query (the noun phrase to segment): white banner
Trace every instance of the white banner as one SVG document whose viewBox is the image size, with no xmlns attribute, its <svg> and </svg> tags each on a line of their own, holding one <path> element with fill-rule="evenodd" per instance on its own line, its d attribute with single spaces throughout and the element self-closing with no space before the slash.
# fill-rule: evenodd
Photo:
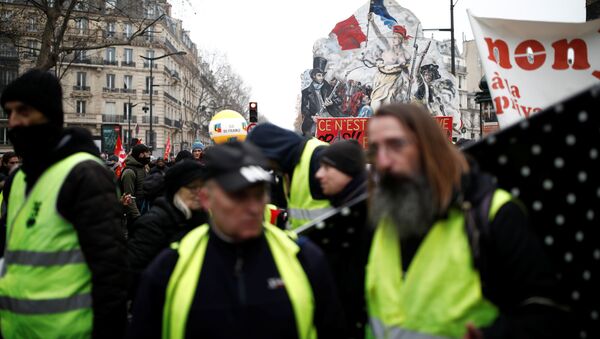
<svg viewBox="0 0 600 339">
<path fill-rule="evenodd" d="M 469 11 L 469 18 L 499 122 L 502 128 L 596 84 L 600 81 L 600 19 L 584 23 L 563 23 L 524 21 L 484 18 L 473 16 Z"/>
</svg>

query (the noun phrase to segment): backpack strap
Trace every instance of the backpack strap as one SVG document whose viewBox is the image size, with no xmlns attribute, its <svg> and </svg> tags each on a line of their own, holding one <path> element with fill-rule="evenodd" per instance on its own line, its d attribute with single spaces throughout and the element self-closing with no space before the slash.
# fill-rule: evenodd
<svg viewBox="0 0 600 339">
<path fill-rule="evenodd" d="M 482 258 L 482 247 L 485 248 L 490 241 L 491 235 L 489 214 L 495 190 L 490 190 L 482 199 L 477 202 L 475 206 L 469 201 L 463 201 L 461 205 L 463 212 L 465 221 L 465 225 L 473 257 L 473 263 L 475 268 L 480 272 L 485 269 Z"/>
</svg>

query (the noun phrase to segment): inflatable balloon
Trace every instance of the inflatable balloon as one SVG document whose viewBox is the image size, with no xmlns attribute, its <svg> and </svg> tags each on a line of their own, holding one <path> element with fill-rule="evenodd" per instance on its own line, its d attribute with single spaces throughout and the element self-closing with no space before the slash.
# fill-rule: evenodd
<svg viewBox="0 0 600 339">
<path fill-rule="evenodd" d="M 211 139 L 216 145 L 230 141 L 243 141 L 246 139 L 247 131 L 247 122 L 240 113 L 232 110 L 222 110 L 215 115 L 211 120 L 209 124 L 209 134 Z"/>
</svg>

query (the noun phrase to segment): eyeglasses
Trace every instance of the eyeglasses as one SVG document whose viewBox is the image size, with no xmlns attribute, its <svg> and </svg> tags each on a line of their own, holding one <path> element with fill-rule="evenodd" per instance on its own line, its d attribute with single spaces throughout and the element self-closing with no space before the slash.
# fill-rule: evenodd
<svg viewBox="0 0 600 339">
<path fill-rule="evenodd" d="M 403 151 L 406 147 L 414 143 L 414 141 L 403 138 L 394 138 L 390 139 L 385 139 L 381 144 L 375 143 L 370 143 L 367 151 L 367 155 L 372 158 L 376 157 L 380 149 L 383 149 L 384 152 L 389 155 L 391 151 L 391 153 L 399 153 Z"/>
</svg>

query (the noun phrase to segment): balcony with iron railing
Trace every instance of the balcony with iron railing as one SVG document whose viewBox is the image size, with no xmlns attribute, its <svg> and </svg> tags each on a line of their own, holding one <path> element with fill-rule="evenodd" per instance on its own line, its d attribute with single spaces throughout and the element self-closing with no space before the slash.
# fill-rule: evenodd
<svg viewBox="0 0 600 339">
<path fill-rule="evenodd" d="M 146 123 L 145 124 L 150 122 L 150 117 L 148 116 L 142 116 L 142 123 Z M 159 122 L 159 117 L 154 116 L 152 120 L 153 120 L 153 124 L 158 124 Z"/>
<path fill-rule="evenodd" d="M 164 120 L 165 125 L 169 126 L 173 126 L 173 121 L 169 118 L 165 117 Z"/>
<path fill-rule="evenodd" d="M 149 90 L 145 89 L 146 90 L 143 90 L 142 94 L 144 95 L 148 95 L 150 94 Z M 158 94 L 158 90 L 154 90 L 153 92 L 153 96 L 159 95 Z"/>
<path fill-rule="evenodd" d="M 111 87 L 103 87 L 102 90 L 105 93 L 119 93 L 119 88 Z"/>
<path fill-rule="evenodd" d="M 182 128 L 182 121 L 180 120 L 175 120 L 174 123 L 174 127 L 178 128 Z"/>
<path fill-rule="evenodd" d="M 115 59 L 112 60 L 104 59 L 103 62 L 104 65 L 111 65 L 116 66 L 118 65 L 118 61 Z"/>
<path fill-rule="evenodd" d="M 124 119 L 123 115 L 115 114 L 102 114 L 102 122 L 105 123 L 123 123 L 125 119 Z"/>
<path fill-rule="evenodd" d="M 75 85 L 74 87 L 73 85 L 73 90 L 76 91 L 84 91 L 89 92 L 90 90 L 90 86 L 83 86 Z"/>
<path fill-rule="evenodd" d="M 120 89 L 121 94 L 122 93 L 131 94 L 136 94 L 136 89 L 127 88 L 124 88 Z"/>
<path fill-rule="evenodd" d="M 144 61 L 143 66 L 145 68 L 149 68 L 150 66 L 150 62 Z M 159 66 L 155 63 L 153 63 L 153 68 L 157 69 L 158 67 Z"/>
<path fill-rule="evenodd" d="M 132 61 L 121 61 L 121 66 L 126 67 L 136 67 L 136 63 Z"/>
</svg>

